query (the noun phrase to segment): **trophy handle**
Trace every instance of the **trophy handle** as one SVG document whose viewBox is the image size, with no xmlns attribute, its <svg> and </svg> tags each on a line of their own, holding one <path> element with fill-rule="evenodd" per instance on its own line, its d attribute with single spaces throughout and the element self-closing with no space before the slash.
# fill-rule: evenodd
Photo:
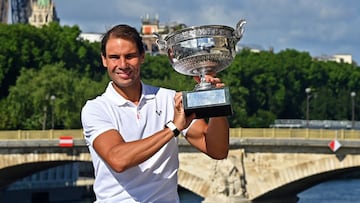
<svg viewBox="0 0 360 203">
<path fill-rule="evenodd" d="M 243 26 L 244 26 L 245 23 L 246 25 L 246 21 L 243 19 L 241 20 L 237 23 L 236 28 L 234 31 L 234 33 L 233 33 L 237 41 L 238 41 L 242 38 L 244 30 Z"/>
<path fill-rule="evenodd" d="M 160 34 L 154 32 L 153 35 L 155 35 L 156 39 L 157 37 L 156 42 L 157 46 L 158 44 L 159 49 L 163 51 L 166 50 L 167 46 L 167 42 L 160 36 L 162 35 L 158 35 Z"/>
</svg>

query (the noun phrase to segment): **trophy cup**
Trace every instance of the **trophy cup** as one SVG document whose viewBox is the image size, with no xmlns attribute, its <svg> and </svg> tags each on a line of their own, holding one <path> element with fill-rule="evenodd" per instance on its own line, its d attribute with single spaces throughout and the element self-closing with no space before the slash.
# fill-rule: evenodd
<svg viewBox="0 0 360 203">
<path fill-rule="evenodd" d="M 195 113 L 197 118 L 205 118 L 232 115 L 232 109 L 230 101 L 229 87 L 220 88 L 216 88 L 210 83 L 206 82 L 205 75 L 219 72 L 227 68 L 233 60 L 236 54 L 236 44 L 242 38 L 244 30 L 243 27 L 246 21 L 241 19 L 237 24 L 235 29 L 231 27 L 219 25 L 207 25 L 184 28 L 169 34 L 163 39 L 159 34 L 154 33 L 157 39 L 156 42 L 160 50 L 165 51 L 167 54 L 173 69 L 182 74 L 192 76 L 199 76 L 201 82 L 196 85 L 193 91 L 183 91 L 183 104 L 186 115 Z"/>
</svg>

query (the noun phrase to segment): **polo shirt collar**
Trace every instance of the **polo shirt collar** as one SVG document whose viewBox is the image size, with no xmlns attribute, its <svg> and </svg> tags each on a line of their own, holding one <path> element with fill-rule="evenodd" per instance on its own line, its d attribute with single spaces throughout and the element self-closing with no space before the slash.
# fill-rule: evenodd
<svg viewBox="0 0 360 203">
<path fill-rule="evenodd" d="M 110 81 L 103 95 L 109 99 L 115 105 L 119 106 L 127 104 L 129 101 L 122 96 L 114 89 L 113 84 L 112 86 L 113 81 Z M 139 103 L 141 103 L 141 100 L 146 99 L 144 100 L 154 99 L 155 97 L 155 95 L 153 91 L 152 92 L 150 86 L 145 84 L 142 81 L 141 83 L 142 87 L 142 91 Z"/>
</svg>

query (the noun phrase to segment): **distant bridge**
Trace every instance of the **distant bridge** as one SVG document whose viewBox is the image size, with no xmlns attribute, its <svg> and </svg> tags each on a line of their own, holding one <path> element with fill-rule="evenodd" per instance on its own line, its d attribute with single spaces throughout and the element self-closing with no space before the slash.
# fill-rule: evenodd
<svg viewBox="0 0 360 203">
<path fill-rule="evenodd" d="M 269 202 L 269 200 L 291 202 L 296 202 L 298 193 L 314 185 L 340 174 L 359 169 L 360 165 L 360 131 L 354 130 L 295 129 L 289 129 L 267 128 L 263 129 L 243 128 L 231 129 L 231 149 L 227 159 L 218 161 L 209 158 L 188 145 L 184 139 L 179 139 L 180 154 L 179 185 L 203 197 L 205 202 Z M 81 130 L 19 131 L 0 131 L 0 186 L 5 186 L 19 179 L 41 170 L 71 162 L 85 161 L 83 162 L 91 162 L 87 147 L 84 142 Z M 74 147 L 59 147 L 59 136 L 73 136 Z M 330 141 L 336 139 L 342 145 L 335 153 L 328 146 Z"/>
</svg>

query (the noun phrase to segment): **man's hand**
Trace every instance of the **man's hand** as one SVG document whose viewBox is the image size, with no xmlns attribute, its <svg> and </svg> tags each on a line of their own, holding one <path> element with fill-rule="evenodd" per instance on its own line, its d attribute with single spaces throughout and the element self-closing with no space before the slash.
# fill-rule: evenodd
<svg viewBox="0 0 360 203">
<path fill-rule="evenodd" d="M 225 85 L 225 84 L 221 82 L 220 78 L 217 78 L 215 74 L 208 74 L 206 75 L 205 76 L 205 81 L 212 84 L 213 86 L 214 84 L 214 87 L 218 88 L 226 86 Z M 201 78 L 199 76 L 195 76 L 193 77 L 196 82 L 199 83 L 201 82 Z"/>
<path fill-rule="evenodd" d="M 182 98 L 182 92 L 177 92 L 175 96 L 175 102 L 174 117 L 174 121 L 173 121 L 176 126 L 180 131 L 188 127 L 193 119 L 194 119 L 196 115 L 194 113 L 187 117 L 186 118 L 185 112 L 183 107 Z"/>
</svg>

